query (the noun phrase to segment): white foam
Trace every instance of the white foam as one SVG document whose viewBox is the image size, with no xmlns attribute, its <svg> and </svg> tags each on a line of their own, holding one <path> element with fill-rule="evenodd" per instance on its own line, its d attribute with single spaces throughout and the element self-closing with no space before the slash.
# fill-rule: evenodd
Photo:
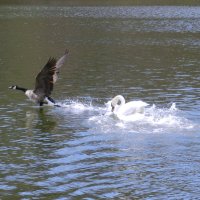
<svg viewBox="0 0 200 200">
<path fill-rule="evenodd" d="M 93 105 L 92 101 L 78 100 L 66 100 L 63 102 L 59 102 L 58 104 L 61 108 L 58 107 L 58 109 L 62 109 L 62 112 L 71 112 L 77 114 L 85 115 L 84 117 L 87 124 L 89 128 L 104 132 L 111 132 L 115 131 L 116 132 L 122 131 L 129 132 L 152 132 L 156 133 L 163 132 L 176 131 L 180 132 L 184 130 L 191 130 L 195 125 L 191 121 L 184 117 L 184 113 L 177 108 L 175 103 L 172 103 L 168 108 L 164 107 L 165 108 L 159 108 L 155 105 L 150 106 L 145 108 L 144 113 L 137 113 L 130 115 L 126 116 L 122 115 L 123 116 L 113 114 L 110 109 L 109 104 L 103 105 Z"/>
<path fill-rule="evenodd" d="M 115 115 L 111 112 L 109 107 L 106 105 L 107 110 L 106 111 L 105 115 L 98 116 L 92 117 L 88 120 L 90 120 L 96 123 L 97 121 L 98 126 L 102 126 L 101 127 L 104 131 L 106 126 L 106 132 L 111 131 L 113 131 L 113 127 L 117 127 L 129 132 L 131 131 L 135 132 L 159 132 L 176 131 L 181 131 L 184 129 L 191 130 L 194 126 L 194 124 L 183 116 L 182 111 L 181 111 L 177 108 L 175 103 L 171 103 L 173 104 L 168 108 L 157 108 L 155 104 L 150 107 L 146 108 L 145 109 L 144 113 L 136 113 L 131 115 L 125 116 Z"/>
<path fill-rule="evenodd" d="M 65 100 L 65 101 L 57 103 L 58 107 L 59 106 L 58 108 L 62 108 L 63 111 L 77 112 L 94 111 L 99 112 L 105 109 L 92 105 L 92 102 L 91 101 L 87 101 L 86 103 L 86 101 L 74 100 Z"/>
</svg>

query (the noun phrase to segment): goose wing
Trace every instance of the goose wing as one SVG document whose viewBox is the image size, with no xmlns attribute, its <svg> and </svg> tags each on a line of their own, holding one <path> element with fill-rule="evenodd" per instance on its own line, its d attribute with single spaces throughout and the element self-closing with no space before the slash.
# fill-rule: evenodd
<svg viewBox="0 0 200 200">
<path fill-rule="evenodd" d="M 66 50 L 64 55 L 58 60 L 54 58 L 49 58 L 48 62 L 46 64 L 43 68 L 38 74 L 36 78 L 34 93 L 35 93 L 42 98 L 43 98 L 46 96 L 50 96 L 51 92 L 52 92 L 54 83 L 56 82 L 58 77 L 59 69 L 64 63 L 66 59 L 68 54 L 68 50 Z"/>
</svg>

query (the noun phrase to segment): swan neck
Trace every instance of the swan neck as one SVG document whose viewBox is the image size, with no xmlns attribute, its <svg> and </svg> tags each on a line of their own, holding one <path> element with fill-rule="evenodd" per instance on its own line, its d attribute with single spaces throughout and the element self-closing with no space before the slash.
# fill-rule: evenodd
<svg viewBox="0 0 200 200">
<path fill-rule="evenodd" d="M 111 103 L 112 111 L 116 111 L 116 109 L 117 109 L 123 105 L 125 104 L 125 100 L 123 96 L 119 95 L 118 95 L 112 99 Z"/>
<path fill-rule="evenodd" d="M 119 97 L 119 101 L 122 103 L 119 105 L 124 105 L 125 104 L 125 100 L 123 96 L 120 95 Z"/>
</svg>

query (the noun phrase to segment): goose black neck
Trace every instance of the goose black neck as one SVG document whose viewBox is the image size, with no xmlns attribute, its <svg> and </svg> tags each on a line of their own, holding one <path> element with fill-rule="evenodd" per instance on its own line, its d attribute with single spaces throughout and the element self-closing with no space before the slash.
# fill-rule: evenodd
<svg viewBox="0 0 200 200">
<path fill-rule="evenodd" d="M 21 88 L 23 87 L 16 86 L 16 90 L 20 90 L 24 92 L 24 93 L 28 90 L 25 88 Z"/>
</svg>

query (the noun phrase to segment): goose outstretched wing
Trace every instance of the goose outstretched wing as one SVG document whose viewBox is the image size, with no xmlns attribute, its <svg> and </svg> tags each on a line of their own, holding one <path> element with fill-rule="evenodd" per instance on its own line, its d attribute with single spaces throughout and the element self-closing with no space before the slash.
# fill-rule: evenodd
<svg viewBox="0 0 200 200">
<path fill-rule="evenodd" d="M 66 59 L 68 54 L 68 50 L 66 50 L 64 55 L 58 60 L 54 58 L 49 58 L 48 62 L 46 64 L 43 68 L 38 74 L 36 78 L 34 93 L 43 98 L 46 96 L 50 96 L 51 92 L 52 92 L 54 83 L 56 82 L 58 77 L 59 69 L 64 63 Z"/>
</svg>

